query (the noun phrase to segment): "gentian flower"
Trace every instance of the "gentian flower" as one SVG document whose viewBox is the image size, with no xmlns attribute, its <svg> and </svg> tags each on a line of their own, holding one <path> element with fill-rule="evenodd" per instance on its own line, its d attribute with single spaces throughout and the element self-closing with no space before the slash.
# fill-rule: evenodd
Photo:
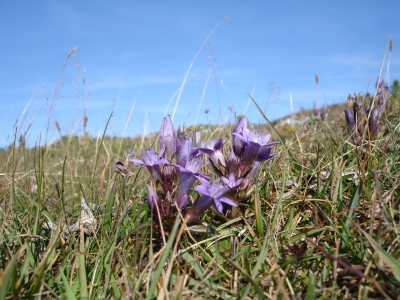
<svg viewBox="0 0 400 300">
<path fill-rule="evenodd" d="M 232 206 L 237 206 L 237 204 L 231 200 L 226 197 L 222 196 L 229 191 L 229 187 L 217 182 L 212 182 L 214 183 L 210 184 L 209 181 L 199 177 L 198 179 L 202 184 L 193 188 L 197 191 L 208 197 L 212 198 L 217 209 L 221 214 L 223 209 L 222 202 Z"/>
<path fill-rule="evenodd" d="M 322 119 L 320 120 L 325 120 L 327 118 L 328 114 L 327 104 L 326 103 L 320 108 L 318 104 L 315 102 L 314 101 L 313 112 L 314 117 L 318 117 L 318 116 Z"/>
<path fill-rule="evenodd" d="M 244 164 L 250 167 L 256 158 L 259 151 L 262 147 L 269 147 L 276 144 L 279 144 L 279 142 L 268 143 L 271 137 L 271 134 L 263 134 L 256 130 L 250 130 L 246 128 L 243 128 L 242 134 L 233 133 L 236 137 L 243 141 L 246 146 L 243 153 L 243 160 Z"/>
<path fill-rule="evenodd" d="M 320 116 L 322 120 L 325 120 L 328 116 L 328 111 L 327 104 L 325 103 L 320 110 Z"/>
<path fill-rule="evenodd" d="M 276 153 L 271 154 L 271 148 L 267 148 L 260 150 L 257 155 L 256 160 L 252 165 L 252 166 L 250 170 L 245 177 L 242 184 L 240 188 L 242 190 L 244 190 L 250 187 L 253 183 L 254 179 L 258 172 L 261 166 L 262 162 L 263 162 L 272 158 L 277 155 L 276 154 Z"/>
<path fill-rule="evenodd" d="M 242 182 L 244 178 L 242 178 L 236 179 L 235 173 L 231 172 L 229 178 L 227 178 L 223 176 L 221 178 L 222 182 L 230 189 L 233 190 L 237 189 Z"/>
<path fill-rule="evenodd" d="M 188 160 L 185 167 L 178 165 L 172 165 L 179 169 L 179 182 L 176 196 L 177 200 L 182 202 L 181 197 L 188 193 L 192 187 L 196 179 L 196 178 L 200 177 L 208 179 L 211 177 L 209 175 L 203 174 L 198 172 L 202 164 L 202 157 L 193 157 Z M 186 198 L 187 201 L 187 195 Z"/>
<path fill-rule="evenodd" d="M 213 203 L 214 202 L 213 198 L 206 195 L 202 195 L 188 210 L 185 216 L 185 222 L 188 223 L 192 221 L 203 214 Z"/>
<path fill-rule="evenodd" d="M 320 111 L 319 106 L 316 102 L 314 102 L 313 109 L 313 113 L 314 117 L 320 116 L 319 115 L 319 109 Z"/>
<path fill-rule="evenodd" d="M 369 118 L 368 126 L 370 138 L 370 140 L 375 140 L 378 130 L 379 125 L 380 123 L 379 119 L 381 112 L 382 107 L 383 109 L 383 105 L 378 105 L 380 106 L 375 106 L 372 111 Z"/>
<path fill-rule="evenodd" d="M 384 80 L 382 80 L 378 83 L 377 84 L 377 89 L 378 103 L 376 104 L 382 105 L 386 105 L 387 98 L 389 94 L 389 84 L 385 84 Z"/>
<path fill-rule="evenodd" d="M 172 165 L 168 164 L 164 164 L 164 165 L 161 172 L 161 182 L 164 192 L 168 192 L 172 193 L 172 190 L 173 192 L 175 186 L 176 172 L 175 168 Z"/>
<path fill-rule="evenodd" d="M 217 140 L 212 140 L 206 143 L 202 143 L 200 148 L 200 151 L 207 154 L 215 171 L 217 172 L 219 176 L 221 176 L 226 173 L 225 172 L 226 165 L 225 158 L 223 154 L 222 149 L 224 144 L 223 140 L 220 138 Z"/>
<path fill-rule="evenodd" d="M 240 196 L 241 191 L 242 192 L 253 183 L 255 177 L 262 163 L 267 160 L 272 158 L 277 154 L 271 154 L 271 146 L 279 143 L 275 142 L 270 142 L 271 135 L 262 133 L 256 130 L 250 130 L 247 126 L 247 121 L 244 116 L 239 121 L 232 133 L 232 148 L 227 157 L 224 156 L 222 149 L 224 143 L 221 138 L 216 141 L 210 141 L 204 147 L 210 151 L 202 151 L 208 155 L 214 169 L 221 180 L 229 189 L 228 193 L 230 198 L 240 203 L 246 199 Z M 219 204 L 217 208 L 223 208 Z"/>
<path fill-rule="evenodd" d="M 162 123 L 159 134 L 159 139 L 160 145 L 162 149 L 164 148 L 165 150 L 164 157 L 170 161 L 174 153 L 175 153 L 176 147 L 175 135 L 171 118 L 168 114 L 165 118 L 164 116 Z"/>
<path fill-rule="evenodd" d="M 349 131 L 352 132 L 355 128 L 356 124 L 353 116 L 350 112 L 348 108 L 347 107 L 344 111 L 345 115 L 345 117 L 348 127 Z"/>
<path fill-rule="evenodd" d="M 245 144 L 242 139 L 241 139 L 235 134 L 242 135 L 243 133 L 243 129 L 247 129 L 247 121 L 246 117 L 242 117 L 238 122 L 234 129 L 232 133 L 232 148 L 235 155 L 239 157 L 241 154 L 244 148 Z"/>
<path fill-rule="evenodd" d="M 186 137 L 184 141 L 181 145 L 177 156 L 177 165 L 184 166 L 182 167 L 186 166 L 187 162 L 193 155 L 193 144 L 191 139 L 187 138 Z"/>
<path fill-rule="evenodd" d="M 162 174 L 161 169 L 159 165 L 162 164 L 167 164 L 169 163 L 167 159 L 166 158 L 162 158 L 162 154 L 161 152 L 159 156 L 157 154 L 153 148 L 149 148 L 147 151 L 143 151 L 142 154 L 143 161 L 141 160 L 136 159 L 132 158 L 128 159 L 128 161 L 133 163 L 136 165 L 145 165 L 148 170 L 152 178 L 155 183 L 158 181 L 162 182 Z"/>
<path fill-rule="evenodd" d="M 147 190 L 147 202 L 151 211 L 154 216 L 158 216 L 158 214 L 156 206 L 157 206 L 160 214 L 161 219 L 164 215 L 164 211 L 163 207 L 159 205 L 159 198 L 157 194 L 152 187 L 153 186 L 148 185 L 146 186 Z"/>
<path fill-rule="evenodd" d="M 387 98 L 389 94 L 389 86 L 382 80 L 376 84 L 376 94 L 365 110 L 365 114 L 362 108 L 363 104 L 363 97 L 360 95 L 355 95 L 355 98 L 348 96 L 348 107 L 352 104 L 353 112 L 352 114 L 349 109 L 345 109 L 345 116 L 349 131 L 354 135 L 353 140 L 354 144 L 362 144 L 364 138 L 366 137 L 370 140 L 374 140 L 377 136 L 380 123 L 380 116 L 384 113 L 386 106 Z M 364 134 L 364 129 L 368 123 L 368 135 Z"/>
<path fill-rule="evenodd" d="M 362 138 L 366 122 L 365 121 L 365 115 L 363 109 L 363 97 L 358 94 L 353 97 L 349 96 L 347 100 L 348 104 L 348 108 L 344 110 L 346 122 L 348 127 L 348 130 L 351 135 L 354 144 L 362 144 Z"/>
<path fill-rule="evenodd" d="M 173 205 L 172 199 L 170 194 L 171 193 L 167 192 L 162 199 L 155 191 L 151 185 L 147 185 L 147 202 L 151 212 L 151 216 L 153 220 L 153 225 L 156 230 L 160 232 L 164 231 L 168 232 L 171 228 L 171 224 L 168 223 L 168 221 L 173 214 L 176 213 L 179 206 Z"/>
</svg>

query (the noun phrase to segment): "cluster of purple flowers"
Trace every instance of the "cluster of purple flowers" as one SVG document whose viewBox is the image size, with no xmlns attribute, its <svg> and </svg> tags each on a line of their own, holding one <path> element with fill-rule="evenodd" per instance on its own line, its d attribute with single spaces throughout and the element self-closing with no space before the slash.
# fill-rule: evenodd
<svg viewBox="0 0 400 300">
<path fill-rule="evenodd" d="M 223 152 L 224 141 L 220 138 L 215 141 L 210 141 L 204 145 L 209 151 L 207 153 L 213 168 L 224 184 L 230 188 L 229 195 L 237 202 L 243 202 L 242 192 L 245 192 L 253 183 L 255 176 L 258 172 L 263 162 L 273 158 L 276 154 L 271 154 L 272 146 L 278 144 L 278 142 L 270 142 L 271 135 L 255 130 L 250 130 L 247 125 L 247 119 L 243 116 L 238 122 L 232 133 L 232 147 L 225 156 Z"/>
<path fill-rule="evenodd" d="M 376 87 L 377 89 L 376 96 L 371 100 L 370 104 L 366 106 L 365 111 L 363 108 L 364 97 L 358 94 L 353 97 L 349 96 L 347 101 L 348 105 L 344 112 L 349 131 L 352 137 L 353 143 L 357 145 L 361 145 L 366 136 L 370 141 L 375 140 L 377 135 L 381 116 L 384 112 L 386 107 L 387 99 L 389 95 L 389 85 L 382 80 L 378 82 Z M 368 135 L 364 131 L 368 126 Z"/>
<path fill-rule="evenodd" d="M 314 117 L 320 117 L 321 120 L 325 120 L 328 116 L 328 110 L 326 102 L 321 108 L 316 102 L 314 102 L 313 111 Z"/>
<path fill-rule="evenodd" d="M 275 156 L 275 154 L 271 154 L 271 146 L 278 143 L 269 141 L 271 136 L 267 134 L 263 134 L 258 131 L 248 129 L 246 117 L 241 118 L 232 133 L 232 148 L 227 157 L 223 153 L 223 147 L 225 143 L 221 138 L 215 141 L 206 142 L 200 141 L 198 133 L 192 138 L 181 134 L 175 135 L 171 118 L 168 116 L 163 119 L 159 134 L 160 152 L 158 153 L 152 148 L 142 151 L 142 160 L 131 158 L 127 160 L 137 165 L 145 166 L 150 174 L 153 184 L 147 186 L 147 199 L 155 229 L 159 231 L 169 231 L 175 218 L 171 217 L 179 211 L 185 216 L 185 222 L 191 222 L 202 214 L 214 204 L 219 212 L 223 213 L 223 203 L 230 207 L 237 206 L 237 202 L 241 202 L 240 193 L 251 186 L 260 167 L 263 162 Z M 217 175 L 212 178 L 210 174 L 201 173 L 201 169 L 205 162 L 203 155 L 207 155 Z M 202 195 L 188 209 L 189 198 L 193 189 Z M 201 183 L 193 188 L 196 181 Z"/>
</svg>

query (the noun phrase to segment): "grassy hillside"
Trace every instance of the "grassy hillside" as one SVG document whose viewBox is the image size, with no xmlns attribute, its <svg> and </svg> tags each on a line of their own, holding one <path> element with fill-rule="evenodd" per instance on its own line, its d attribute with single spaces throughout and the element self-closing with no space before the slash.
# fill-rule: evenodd
<svg viewBox="0 0 400 300">
<path fill-rule="evenodd" d="M 354 145 L 348 131 L 343 111 L 346 105 L 335 105 L 328 108 L 328 119 L 322 120 L 313 118 L 312 111 L 305 111 L 271 124 L 249 124 L 249 129 L 272 134 L 271 141 L 280 141 L 271 147 L 277 155 L 263 163 L 252 185 L 236 194 L 239 206 L 232 210 L 227 207 L 220 213 L 214 205 L 188 223 L 185 218 L 202 196 L 192 187 L 188 193 L 188 206 L 179 213 L 175 202 L 172 206 L 176 212 L 158 222 L 157 215 L 149 206 L 149 185 L 153 187 L 158 195 L 163 195 L 157 183 L 153 183 L 146 167 L 127 162 L 128 158 L 142 159 L 142 150 L 153 146 L 158 153 L 161 147 L 157 135 L 133 139 L 122 139 L 111 137 L 64 137 L 55 144 L 28 149 L 17 143 L 0 153 L 0 299 L 27 298 L 154 299 L 229 299 L 239 297 L 243 299 L 293 299 L 396 298 L 400 290 L 399 236 L 400 164 L 400 129 L 399 100 L 393 96 L 388 99 L 385 113 L 381 116 L 378 136 L 372 142 L 366 137 L 360 145 Z M 185 134 L 191 138 L 194 132 L 201 131 L 201 140 L 206 141 L 222 138 L 226 143 L 223 149 L 226 156 L 232 144 L 232 132 L 236 123 L 224 127 L 206 126 L 185 129 Z M 220 176 L 204 153 L 201 172 L 218 181 Z M 175 182 L 173 193 L 178 189 Z M 198 179 L 193 187 L 200 185 Z"/>
</svg>

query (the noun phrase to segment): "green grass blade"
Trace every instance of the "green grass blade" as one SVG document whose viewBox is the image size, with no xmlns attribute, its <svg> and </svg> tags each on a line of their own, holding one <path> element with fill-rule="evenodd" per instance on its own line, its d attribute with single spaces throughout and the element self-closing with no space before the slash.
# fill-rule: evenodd
<svg viewBox="0 0 400 300">
<path fill-rule="evenodd" d="M 256 223 L 256 229 L 257 235 L 259 238 L 264 236 L 263 221 L 263 217 L 259 192 L 258 184 L 256 182 L 255 186 L 254 195 L 254 207 Z"/>
<path fill-rule="evenodd" d="M 64 271 L 64 267 L 61 267 L 60 269 L 60 273 L 62 281 L 64 285 L 65 293 L 67 297 L 68 300 L 75 300 L 76 298 L 74 292 L 71 288 L 66 277 L 65 276 Z"/>
<path fill-rule="evenodd" d="M 110 121 L 113 115 L 113 113 L 111 113 L 109 117 L 103 132 L 103 134 L 100 141 L 100 145 L 97 150 L 95 156 L 95 161 L 92 174 L 91 183 L 92 184 L 93 184 L 95 176 L 97 169 L 100 151 L 101 147 L 102 147 L 105 135 Z"/>
<path fill-rule="evenodd" d="M 315 286 L 316 284 L 314 275 L 312 271 L 310 269 L 309 274 L 307 289 L 307 293 L 305 299 L 306 300 L 313 300 L 316 298 L 315 295 Z"/>
<path fill-rule="evenodd" d="M 362 189 L 362 183 L 360 182 L 354 193 L 352 198 L 349 204 L 349 210 L 346 221 L 345 220 L 345 225 L 349 230 L 351 227 L 356 208 L 358 205 Z"/>
<path fill-rule="evenodd" d="M 88 295 L 87 282 L 86 266 L 85 259 L 85 245 L 84 236 L 83 225 L 80 225 L 80 243 L 79 247 L 80 251 L 78 255 L 79 278 L 80 282 L 80 291 L 81 299 L 89 299 Z"/>
</svg>

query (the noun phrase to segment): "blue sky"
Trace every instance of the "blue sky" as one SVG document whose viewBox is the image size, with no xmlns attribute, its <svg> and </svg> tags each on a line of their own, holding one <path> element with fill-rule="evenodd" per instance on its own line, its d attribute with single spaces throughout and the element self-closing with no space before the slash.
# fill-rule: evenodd
<svg viewBox="0 0 400 300">
<path fill-rule="evenodd" d="M 294 109 L 311 108 L 316 98 L 315 74 L 319 75 L 319 102 L 328 104 L 344 102 L 349 93 L 373 92 L 389 36 L 393 39 L 393 50 L 390 61 L 389 81 L 400 77 L 400 61 L 399 54 L 400 36 L 399 1 L 182 1 L 6 1 L 0 1 L 0 42 L 2 57 L 0 72 L 0 147 L 12 144 L 16 126 L 20 135 L 24 133 L 32 122 L 27 135 L 30 145 L 59 138 L 54 122 L 59 122 L 62 135 L 82 134 L 84 109 L 88 116 L 87 130 L 94 136 L 102 133 L 112 112 L 107 134 L 131 136 L 157 131 L 165 113 L 174 114 L 174 125 L 200 123 L 225 123 L 233 120 L 234 113 L 246 115 L 251 122 L 259 122 L 262 118 L 246 94 L 251 94 L 271 120 L 290 114 L 290 93 Z M 66 60 L 67 55 L 76 46 L 81 47 L 74 53 L 79 66 L 72 55 Z M 177 98 L 188 71 L 187 77 L 178 102 Z M 387 75 L 386 64 L 382 76 Z M 190 66 L 198 52 L 194 65 Z"/>
</svg>

